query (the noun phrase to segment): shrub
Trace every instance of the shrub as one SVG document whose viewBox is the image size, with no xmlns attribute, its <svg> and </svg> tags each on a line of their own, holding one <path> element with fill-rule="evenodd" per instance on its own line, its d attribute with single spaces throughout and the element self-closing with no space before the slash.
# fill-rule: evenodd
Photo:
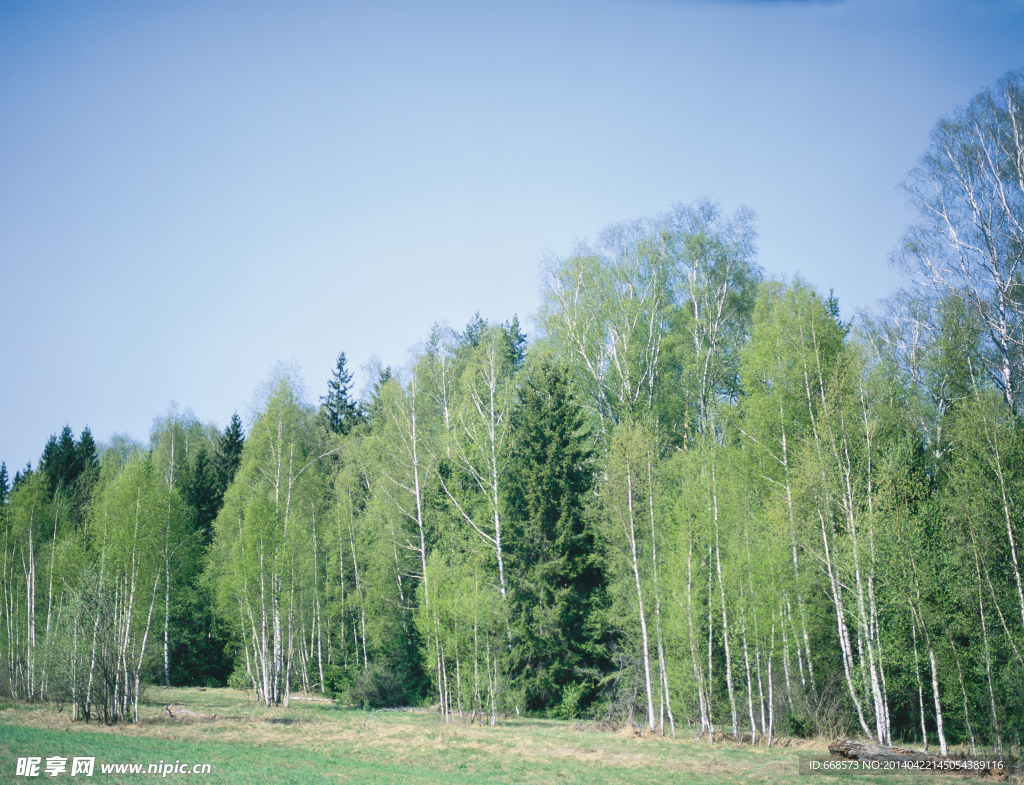
<svg viewBox="0 0 1024 785">
<path fill-rule="evenodd" d="M 351 673 L 345 668 L 340 665 L 325 665 L 323 670 L 324 680 L 323 687 L 325 692 L 333 697 L 344 697 L 353 683 L 353 679 Z"/>
<path fill-rule="evenodd" d="M 384 708 L 404 705 L 408 700 L 408 691 L 404 677 L 385 664 L 375 663 L 367 669 L 356 674 L 348 691 L 348 698 L 351 703 L 367 708 Z"/>
<path fill-rule="evenodd" d="M 243 667 L 235 667 L 227 680 L 227 687 L 248 693 L 253 692 L 253 683 L 252 679 Z"/>
</svg>

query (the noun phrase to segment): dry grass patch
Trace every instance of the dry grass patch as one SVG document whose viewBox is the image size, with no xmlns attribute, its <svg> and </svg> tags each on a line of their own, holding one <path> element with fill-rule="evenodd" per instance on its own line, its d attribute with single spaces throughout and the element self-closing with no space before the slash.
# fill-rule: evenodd
<svg viewBox="0 0 1024 785">
<path fill-rule="evenodd" d="M 601 729 L 597 724 L 578 724 L 530 718 L 505 718 L 497 725 L 452 723 L 444 725 L 434 712 L 370 712 L 348 709 L 320 701 L 295 701 L 288 707 L 266 707 L 246 699 L 244 693 L 227 690 L 148 689 L 138 725 L 108 726 L 70 722 L 70 714 L 42 706 L 24 706 L 0 711 L 0 724 L 78 733 L 92 733 L 181 744 L 221 743 L 247 749 L 289 749 L 322 759 L 340 759 L 458 775 L 471 780 L 550 783 L 552 779 L 575 781 L 632 782 L 639 776 L 646 782 L 786 782 L 796 775 L 798 754 L 828 754 L 826 742 L 799 742 L 787 748 L 754 747 L 733 742 L 698 742 L 681 735 L 677 740 L 629 728 Z M 169 703 L 217 719 L 193 721 L 168 716 L 164 710 Z"/>
</svg>

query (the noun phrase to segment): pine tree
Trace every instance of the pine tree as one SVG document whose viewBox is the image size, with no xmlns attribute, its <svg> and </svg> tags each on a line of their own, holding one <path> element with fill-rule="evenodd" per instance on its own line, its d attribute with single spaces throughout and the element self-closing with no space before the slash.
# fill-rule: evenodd
<svg viewBox="0 0 1024 785">
<path fill-rule="evenodd" d="M 221 498 L 233 479 L 240 465 L 245 436 L 243 431 L 240 417 L 235 412 L 223 434 L 218 440 L 217 444 L 218 454 L 216 461 L 216 467 L 219 480 L 219 491 Z"/>
<path fill-rule="evenodd" d="M 517 315 L 514 315 L 511 322 L 507 322 L 501 327 L 507 344 L 507 355 L 511 366 L 514 370 L 518 370 L 522 365 L 526 355 L 527 343 L 526 335 L 522 332 Z"/>
<path fill-rule="evenodd" d="M 56 485 L 56 478 L 59 473 L 60 455 L 56 435 L 51 435 L 45 446 L 39 461 L 38 468 L 47 473 L 48 483 L 48 492 L 52 495 Z M 27 469 L 24 473 L 26 479 L 29 473 Z M 16 476 L 16 482 L 20 479 Z"/>
<path fill-rule="evenodd" d="M 470 348 L 476 348 L 484 338 L 488 328 L 487 322 L 477 312 L 467 325 L 462 337 L 463 345 Z"/>
<path fill-rule="evenodd" d="M 84 480 L 90 487 L 98 477 L 99 465 L 98 450 L 90 429 L 86 426 L 82 432 L 76 450 L 76 456 L 79 478 Z"/>
<path fill-rule="evenodd" d="M 350 393 L 352 382 L 352 376 L 346 367 L 346 357 L 344 351 L 338 355 L 336 367 L 331 378 L 328 383 L 328 394 L 320 398 L 322 405 L 321 411 L 329 429 L 336 434 L 346 435 L 357 423 L 362 421 L 364 417 L 358 402 L 350 397 Z"/>
<path fill-rule="evenodd" d="M 7 468 L 5 462 L 0 464 L 0 505 L 6 504 L 10 491 Z"/>
<path fill-rule="evenodd" d="M 12 492 L 23 483 L 28 481 L 34 472 L 31 465 L 31 460 L 26 465 L 23 470 L 16 471 L 12 484 Z"/>
<path fill-rule="evenodd" d="M 224 493 L 220 491 L 217 467 L 210 459 L 205 443 L 195 451 L 193 460 L 185 472 L 182 484 L 182 493 L 184 500 L 194 511 L 195 528 L 200 534 L 204 544 L 208 544 L 212 534 L 212 525 L 220 509 Z"/>
<path fill-rule="evenodd" d="M 508 466 L 506 536 L 510 581 L 509 591 L 512 680 L 522 693 L 526 709 L 538 712 L 559 704 L 566 689 L 582 691 L 584 702 L 592 697 L 602 670 L 608 665 L 596 613 L 604 604 L 606 589 L 598 543 L 588 505 L 593 492 L 592 453 L 581 407 L 572 395 L 566 370 L 544 362 L 524 383 L 512 421 L 512 442 Z"/>
<path fill-rule="evenodd" d="M 60 437 L 51 436 L 44 449 L 40 462 L 40 468 L 44 470 L 47 476 L 47 488 L 51 498 L 60 488 L 66 493 L 70 491 L 82 468 L 72 430 L 69 425 L 65 425 L 61 432 Z"/>
<path fill-rule="evenodd" d="M 76 445 L 71 427 L 65 424 L 58 441 L 58 458 L 55 472 L 51 477 L 51 491 L 60 485 L 69 490 L 77 477 L 78 472 Z"/>
</svg>

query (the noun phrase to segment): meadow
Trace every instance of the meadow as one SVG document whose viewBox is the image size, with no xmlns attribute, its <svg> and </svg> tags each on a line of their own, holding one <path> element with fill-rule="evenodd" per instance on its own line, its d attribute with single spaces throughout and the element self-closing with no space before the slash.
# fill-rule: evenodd
<svg viewBox="0 0 1024 785">
<path fill-rule="evenodd" d="M 727 741 L 697 742 L 684 729 L 676 740 L 626 727 L 610 728 L 595 723 L 504 717 L 493 727 L 456 721 L 445 725 L 431 710 L 365 711 L 323 702 L 293 701 L 288 708 L 261 706 L 234 689 L 149 689 L 144 696 L 139 725 L 108 726 L 70 722 L 70 714 L 51 706 L 6 704 L 0 711 L 0 781 L 27 782 L 29 778 L 16 776 L 17 758 L 59 756 L 69 759 L 69 770 L 57 777 L 84 780 L 83 775 L 70 776 L 71 758 L 95 757 L 94 783 L 134 783 L 146 774 L 103 774 L 101 764 L 165 763 L 210 764 L 210 774 L 168 774 L 180 782 L 225 783 L 369 783 L 413 785 L 492 783 L 563 785 L 591 783 L 659 785 L 792 782 L 797 776 L 799 755 L 827 755 L 827 740 L 778 739 L 771 748 Z M 183 720 L 168 717 L 164 708 L 171 703 L 214 718 Z M 921 782 L 921 778 L 885 776 L 885 782 Z M 840 778 L 817 774 L 809 779 L 822 785 Z"/>
</svg>

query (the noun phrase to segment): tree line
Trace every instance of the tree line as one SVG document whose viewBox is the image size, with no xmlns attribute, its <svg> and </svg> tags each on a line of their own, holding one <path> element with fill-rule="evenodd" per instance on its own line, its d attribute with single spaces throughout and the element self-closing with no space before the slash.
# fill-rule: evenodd
<svg viewBox="0 0 1024 785">
<path fill-rule="evenodd" d="M 712 201 L 680 206 L 657 218 L 618 225 L 545 266 L 538 336 L 528 343 L 517 319 L 499 324 L 476 317 L 461 331 L 437 324 L 406 368 L 372 367 L 370 389 L 357 401 L 343 353 L 321 399 L 310 402 L 295 374 L 280 371 L 265 385 L 247 435 L 237 415 L 222 432 L 174 409 L 157 421 L 148 446 L 117 438 L 102 448 L 66 427 L 11 484 L 0 466 L 0 691 L 17 698 L 69 704 L 76 719 L 137 720 L 141 684 L 227 684 L 253 692 L 265 705 L 286 704 L 295 691 L 340 695 L 366 706 L 433 703 L 445 719 L 495 723 L 502 713 L 604 717 L 662 731 L 769 741 L 776 735 L 859 732 L 884 744 L 900 740 L 998 750 L 1019 749 L 1024 716 L 1024 594 L 1020 549 L 1024 446 L 1019 409 L 1024 349 L 1024 72 L 1011 72 L 936 126 L 927 152 L 905 186 L 920 215 L 893 256 L 909 280 L 877 316 L 843 321 L 838 300 L 798 280 L 772 280 L 757 266 L 755 217 L 747 210 L 728 216 Z"/>
</svg>

